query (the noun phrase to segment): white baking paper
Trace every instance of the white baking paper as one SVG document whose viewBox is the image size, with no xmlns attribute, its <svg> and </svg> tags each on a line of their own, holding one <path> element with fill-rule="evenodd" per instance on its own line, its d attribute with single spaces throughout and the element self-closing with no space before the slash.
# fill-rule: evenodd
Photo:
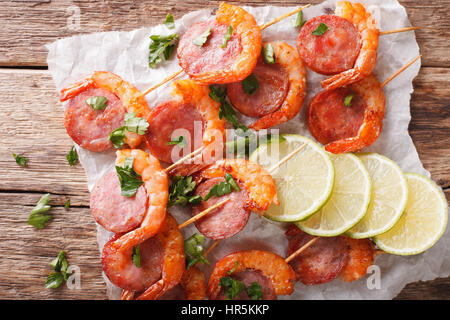
<svg viewBox="0 0 450 320">
<path fill-rule="evenodd" d="M 190 13 L 177 20 L 175 30 L 169 30 L 163 25 L 143 28 L 127 32 L 104 32 L 62 39 L 48 45 L 48 65 L 58 91 L 96 69 L 114 72 L 143 91 L 179 69 L 176 57 L 155 69 L 149 69 L 148 62 L 149 35 L 177 32 L 180 36 L 191 24 L 211 17 L 211 10 L 205 9 Z M 378 257 L 375 262 L 381 273 L 380 289 L 369 287 L 367 277 L 353 283 L 345 283 L 338 279 L 326 284 L 308 287 L 298 282 L 292 295 L 278 297 L 282 299 L 390 299 L 396 296 L 407 283 L 449 276 L 450 272 L 450 235 L 447 227 L 447 231 L 436 245 L 424 253 L 416 256 L 404 257 L 385 254 Z M 414 145 L 408 133 L 408 125 L 411 117 L 409 103 L 413 89 L 412 82 L 418 73 L 420 66 L 419 60 L 384 88 L 386 96 L 386 113 L 381 137 L 366 151 L 378 152 L 396 161 L 403 170 L 430 176 L 421 163 Z M 227 253 L 244 249 L 267 249 L 284 256 L 287 245 L 283 225 L 252 215 L 248 224 L 242 232 L 230 239 L 221 242 L 210 256 L 211 265 L 202 267 L 208 277 L 215 262 Z M 380 37 L 375 73 L 381 81 L 419 54 L 419 48 L 413 32 L 407 32 Z M 396 0 L 365 0 L 360 2 L 366 5 L 377 20 L 380 30 L 389 30 L 410 25 L 405 9 Z M 104 173 L 112 168 L 114 161 L 114 151 L 101 154 L 87 151 L 76 146 L 83 167 L 87 175 L 89 191 Z M 291 17 L 263 31 L 263 40 L 283 40 L 294 46 L 298 31 L 291 24 Z M 266 6 L 257 8 L 245 7 L 261 25 L 295 8 Z M 292 120 L 278 127 L 282 133 L 296 133 L 311 137 L 306 127 L 303 107 L 302 112 Z M 304 10 L 304 19 L 334 11 L 336 1 L 330 0 Z M 304 105 L 321 89 L 318 82 L 325 77 L 309 71 L 307 75 L 307 98 Z M 166 85 L 153 92 L 146 97 L 151 108 L 169 98 L 170 87 Z M 183 208 L 171 208 L 170 211 L 181 224 L 190 214 Z M 98 240 L 100 252 L 111 234 L 98 226 Z M 121 291 L 106 279 L 109 299 L 118 299 Z M 196 232 L 195 226 L 183 229 L 185 237 Z M 242 117 L 248 124 L 250 119 Z"/>
</svg>

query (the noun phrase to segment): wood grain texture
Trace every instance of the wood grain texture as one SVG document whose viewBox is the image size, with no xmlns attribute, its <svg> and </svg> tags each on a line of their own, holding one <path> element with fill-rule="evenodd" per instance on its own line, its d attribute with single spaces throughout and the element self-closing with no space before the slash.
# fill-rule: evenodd
<svg viewBox="0 0 450 320">
<path fill-rule="evenodd" d="M 62 110 L 50 74 L 45 70 L 13 69 L 0 69 L 0 136 L 2 140 L 0 147 L 0 222 L 0 299 L 106 299 L 106 291 L 102 275 L 94 221 L 89 211 L 89 198 L 84 171 L 79 164 L 73 167 L 69 166 L 65 157 L 73 143 L 65 133 Z M 178 18 L 187 12 L 206 7 L 215 8 L 221 1 L 193 0 L 114 1 L 110 0 L 90 1 L 37 0 L 17 1 L 2 1 L 0 15 L 3 30 L 0 34 L 0 66 L 45 67 L 47 52 L 44 45 L 59 38 L 89 32 L 117 30 L 129 30 L 162 22 L 168 11 Z M 423 55 L 422 68 L 414 84 L 415 89 L 411 102 L 412 120 L 410 124 L 410 132 L 425 168 L 430 171 L 434 180 L 444 189 L 447 201 L 450 199 L 450 58 L 448 54 L 450 46 L 449 0 L 429 1 L 409 0 L 400 2 L 405 6 L 411 22 L 427 29 L 415 32 Z M 81 267 L 81 290 L 70 290 L 65 286 L 55 290 L 44 290 L 45 277 L 52 271 L 49 263 L 61 249 L 67 250 L 69 263 Z M 398 295 L 397 299 L 450 299 L 450 278 L 410 284 Z M 26 224 L 30 211 L 42 195 L 50 192 L 53 219 L 44 230 L 38 230 Z M 75 5 L 81 10 L 80 30 L 67 29 L 68 8 Z M 21 168 L 14 161 L 11 152 L 22 154 L 30 159 L 28 168 Z M 299 5 L 298 1 L 274 0 L 269 3 L 275 5 Z M 246 5 L 268 5 L 266 0 L 245 1 Z M 62 207 L 68 198 L 71 202 L 71 207 L 68 211 Z M 233 3 L 245 3 L 242 1 L 229 1 Z M 318 3 L 322 0 L 316 0 L 309 3 Z"/>
<path fill-rule="evenodd" d="M 0 34 L 0 66 L 46 66 L 46 49 L 44 45 L 60 38 L 85 33 L 116 30 L 125 31 L 144 26 L 148 26 L 164 22 L 163 20 L 169 11 L 177 18 L 188 12 L 204 8 L 216 8 L 221 0 L 190 0 L 114 1 L 106 0 L 94 1 L 86 0 L 78 1 L 56 0 L 30 0 L 28 1 L 2 1 L 2 9 L 0 15 L 3 30 Z M 444 40 L 450 38 L 450 22 L 448 11 L 450 0 L 434 0 L 430 1 L 414 0 L 400 1 L 405 7 L 412 25 L 424 27 L 423 30 L 415 31 L 423 56 L 422 65 L 427 66 L 450 67 L 450 42 Z M 319 3 L 323 0 L 304 1 L 286 0 L 272 0 L 269 4 L 285 6 L 297 6 L 301 3 Z M 232 3 L 256 6 L 268 5 L 266 0 L 254 0 L 252 1 L 227 1 Z M 75 8 L 79 8 L 80 16 L 80 27 L 77 31 L 73 29 L 73 16 Z"/>
</svg>

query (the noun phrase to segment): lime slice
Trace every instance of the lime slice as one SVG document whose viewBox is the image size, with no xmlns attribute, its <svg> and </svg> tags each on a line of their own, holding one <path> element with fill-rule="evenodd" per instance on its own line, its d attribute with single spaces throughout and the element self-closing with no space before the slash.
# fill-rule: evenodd
<svg viewBox="0 0 450 320">
<path fill-rule="evenodd" d="M 408 255 L 419 254 L 434 245 L 443 234 L 446 228 L 448 216 L 448 206 L 444 195 L 434 182 L 422 175 L 410 173 L 406 173 L 406 177 L 409 189 L 408 199 L 405 211 L 399 221 L 387 232 L 377 236 L 374 239 L 376 243 L 382 250 L 392 254 L 403 255 Z"/>
<path fill-rule="evenodd" d="M 278 196 L 280 202 L 279 206 L 271 205 L 265 215 L 268 218 L 277 221 L 298 221 L 306 218 L 321 208 L 330 197 L 334 182 L 334 170 L 333 165 L 328 155 L 321 147 L 311 140 L 302 136 L 288 134 L 281 136 L 285 139 L 280 143 L 272 143 L 262 145 L 252 153 L 249 159 L 251 161 L 260 163 L 264 168 L 269 169 L 276 165 L 280 161 L 302 145 L 306 144 L 304 148 L 283 164 L 271 173 L 276 183 Z"/>
<path fill-rule="evenodd" d="M 363 218 L 367 211 L 370 203 L 372 189 L 370 176 L 363 163 L 354 154 L 338 154 L 340 155 L 329 154 L 335 169 L 335 182 L 331 197 L 321 209 L 306 220 L 295 223 L 299 228 L 310 234 L 318 236 L 335 236 L 343 233 L 355 225 Z"/>
<path fill-rule="evenodd" d="M 408 194 L 408 189 L 406 180 L 401 170 L 397 164 L 391 160 L 385 157 L 375 153 L 369 153 L 367 154 L 359 154 L 358 157 L 362 160 L 372 179 L 372 199 L 367 212 L 361 221 L 352 228 L 346 232 L 351 238 L 369 238 L 388 231 L 400 218 L 405 208 Z"/>
</svg>

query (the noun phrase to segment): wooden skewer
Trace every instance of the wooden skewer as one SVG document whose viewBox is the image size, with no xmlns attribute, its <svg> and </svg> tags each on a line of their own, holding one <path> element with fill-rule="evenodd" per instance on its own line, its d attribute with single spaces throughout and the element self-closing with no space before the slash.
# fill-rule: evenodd
<svg viewBox="0 0 450 320">
<path fill-rule="evenodd" d="M 313 244 L 320 238 L 318 237 L 316 237 L 312 239 L 296 251 L 289 256 L 289 257 L 285 259 L 286 263 L 288 263 L 298 255 L 301 253 Z"/>
<path fill-rule="evenodd" d="M 271 168 L 267 171 L 270 173 L 273 173 L 276 169 L 289 160 L 305 147 L 307 144 L 306 142 L 285 157 Z"/>
<path fill-rule="evenodd" d="M 179 164 L 183 163 L 186 160 L 197 154 L 203 150 L 204 148 L 204 146 L 201 147 L 189 154 L 180 159 L 179 160 L 168 167 L 164 169 L 164 172 L 168 172 Z"/>
<path fill-rule="evenodd" d="M 410 66 L 416 61 L 420 58 L 421 58 L 422 55 L 420 55 L 415 58 L 402 67 L 392 75 L 385 80 L 381 83 L 381 87 L 383 87 L 397 76 L 406 69 Z"/>
<path fill-rule="evenodd" d="M 179 229 L 181 229 L 185 227 L 191 223 L 196 221 L 204 216 L 210 212 L 218 207 L 219 207 L 224 204 L 230 200 L 230 198 L 228 198 L 224 200 L 220 202 L 219 202 L 212 206 L 206 209 L 200 213 L 194 216 L 188 220 L 178 226 Z"/>
<path fill-rule="evenodd" d="M 174 73 L 166 78 L 161 82 L 157 84 L 154 85 L 146 90 L 147 91 L 142 92 L 142 96 L 144 96 L 166 83 L 170 81 L 185 71 L 182 69 Z"/>
<path fill-rule="evenodd" d="M 275 24 L 286 18 L 295 14 L 305 9 L 312 5 L 311 4 L 307 4 L 307 5 L 298 8 L 281 16 L 276 18 L 269 22 L 260 26 L 260 29 L 263 30 L 274 24 Z"/>
<path fill-rule="evenodd" d="M 215 247 L 219 244 L 221 240 L 217 240 L 205 251 L 204 256 L 207 257 L 212 251 L 212 249 L 213 251 Z M 197 262 L 196 267 L 198 264 Z"/>
<path fill-rule="evenodd" d="M 405 32 L 415 30 L 421 29 L 421 27 L 403 27 L 405 28 L 401 28 L 385 31 L 380 31 L 379 35 L 381 36 L 390 34 L 397 33 Z"/>
</svg>

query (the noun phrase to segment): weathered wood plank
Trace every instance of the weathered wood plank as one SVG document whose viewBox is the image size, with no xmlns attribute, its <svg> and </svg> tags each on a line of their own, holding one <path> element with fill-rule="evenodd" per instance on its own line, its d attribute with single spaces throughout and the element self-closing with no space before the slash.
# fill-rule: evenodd
<svg viewBox="0 0 450 320">
<path fill-rule="evenodd" d="M 49 0 L 30 0 L 28 1 L 2 1 L 2 9 L 0 15 L 3 30 L 0 34 L 0 66 L 46 66 L 46 52 L 45 45 L 60 38 L 85 33 L 115 30 L 129 30 L 140 27 L 154 25 L 162 22 L 169 11 L 177 18 L 188 12 L 204 8 L 216 8 L 221 0 L 190 1 L 168 0 L 140 1 L 95 1 L 85 0 L 81 1 Z M 414 25 L 426 28 L 415 33 L 423 55 L 423 66 L 450 67 L 450 42 L 445 40 L 450 38 L 450 20 L 447 12 L 450 2 L 446 0 L 423 1 L 419 0 L 406 0 L 400 2 L 405 6 L 411 22 Z M 270 5 L 293 6 L 299 5 L 299 1 L 289 0 L 271 0 Z M 231 3 L 260 6 L 269 4 L 264 0 L 254 0 L 250 1 L 227 1 Z M 74 12 L 78 7 L 80 12 L 79 29 L 74 29 Z M 322 0 L 313 0 L 302 3 L 320 3 Z"/>
</svg>

